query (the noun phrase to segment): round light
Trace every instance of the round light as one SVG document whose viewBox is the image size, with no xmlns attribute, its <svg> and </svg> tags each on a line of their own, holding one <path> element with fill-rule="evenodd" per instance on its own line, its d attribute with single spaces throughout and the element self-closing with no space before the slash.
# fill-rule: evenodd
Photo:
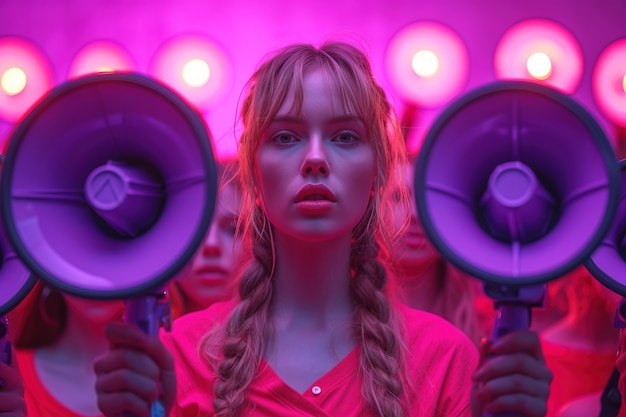
<svg viewBox="0 0 626 417">
<path fill-rule="evenodd" d="M 425 107 L 436 107 L 444 104 L 462 91 L 467 80 L 468 66 L 468 55 L 464 44 L 459 36 L 452 30 L 441 23 L 430 21 L 420 21 L 407 26 L 400 30 L 391 40 L 387 48 L 385 63 L 386 73 L 395 90 L 407 101 Z"/>
<path fill-rule="evenodd" d="M 592 75 L 592 88 L 595 100 L 602 113 L 611 121 L 617 125 L 626 127 L 626 37 L 612 43 L 603 50 L 596 61 Z"/>
<path fill-rule="evenodd" d="M 543 19 L 529 19 L 511 26 L 503 35 L 496 48 L 494 58 L 494 67 L 496 78 L 501 79 L 517 79 L 542 83 L 568 94 L 573 93 L 578 87 L 582 78 L 583 70 L 583 60 L 582 51 L 578 42 L 570 32 L 558 23 Z"/>
<path fill-rule="evenodd" d="M 26 86 L 27 82 L 26 74 L 21 68 L 15 67 L 11 67 L 4 72 L 0 80 L 0 84 L 2 89 L 6 94 L 11 96 L 16 95 L 22 92 Z"/>
<path fill-rule="evenodd" d="M 427 50 L 421 50 L 416 53 L 413 57 L 411 64 L 413 69 L 416 74 L 422 77 L 429 77 L 433 75 L 437 72 L 439 66 L 439 62 L 436 54 L 431 51 Z"/>
<path fill-rule="evenodd" d="M 534 78 L 538 80 L 545 80 L 551 75 L 552 71 L 552 64 L 550 59 L 548 55 L 542 52 L 537 52 L 530 55 L 527 61 L 527 69 L 529 74 Z"/>
<path fill-rule="evenodd" d="M 155 53 L 149 67 L 149 73 L 157 79 L 172 88 L 200 109 L 204 109 L 220 100 L 231 87 L 232 79 L 232 66 L 228 57 L 221 46 L 204 36 L 195 34 L 187 34 L 175 37 L 162 44 Z"/>
<path fill-rule="evenodd" d="M 129 52 L 119 44 L 109 40 L 96 40 L 85 45 L 77 52 L 72 60 L 68 73 L 70 79 L 93 73 L 108 73 L 118 71 L 133 71 L 136 67 L 133 59 Z"/>
<path fill-rule="evenodd" d="M 1 37 L 0 45 L 0 118 L 10 123 L 17 121 L 33 105 L 53 87 L 55 82 L 52 67 L 48 59 L 37 45 L 25 39 L 17 37 Z"/>
<path fill-rule="evenodd" d="M 208 64 L 204 60 L 200 59 L 193 59 L 184 64 L 182 71 L 182 77 L 186 84 L 192 87 L 200 87 L 206 84 L 210 77 L 210 68 Z"/>
</svg>

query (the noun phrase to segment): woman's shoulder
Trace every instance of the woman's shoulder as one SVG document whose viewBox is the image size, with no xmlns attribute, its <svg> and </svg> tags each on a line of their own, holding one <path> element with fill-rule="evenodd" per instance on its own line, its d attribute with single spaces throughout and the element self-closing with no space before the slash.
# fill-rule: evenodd
<svg viewBox="0 0 626 417">
<path fill-rule="evenodd" d="M 175 319 L 169 331 L 162 330 L 160 335 L 162 340 L 167 344 L 187 345 L 195 347 L 201 338 L 217 325 L 224 322 L 234 307 L 234 301 L 226 301 L 215 303 L 203 310 L 188 313 Z"/>
<path fill-rule="evenodd" d="M 417 309 L 404 305 L 399 305 L 398 310 L 403 324 L 407 348 L 412 357 L 419 357 L 422 364 L 430 361 L 437 362 L 444 357 L 452 361 L 453 366 L 457 365 L 459 359 L 472 367 L 478 363 L 478 349 L 474 342 L 460 329 L 445 319 L 435 314 Z"/>
<path fill-rule="evenodd" d="M 427 336 L 433 341 L 441 343 L 448 343 L 456 341 L 463 346 L 468 343 L 472 346 L 475 346 L 466 334 L 447 320 L 438 315 L 426 311 L 413 308 L 403 304 L 398 304 L 398 309 L 400 316 L 404 323 L 405 330 L 408 338 L 418 337 L 420 340 Z"/>
<path fill-rule="evenodd" d="M 407 373 L 410 377 L 411 394 L 410 403 L 420 407 L 430 407 L 434 410 L 444 406 L 442 415 L 466 415 L 471 388 L 471 376 L 478 364 L 478 351 L 475 345 L 466 334 L 449 322 L 441 317 L 425 311 L 415 309 L 401 304 L 398 308 L 400 317 L 404 322 Z"/>
</svg>

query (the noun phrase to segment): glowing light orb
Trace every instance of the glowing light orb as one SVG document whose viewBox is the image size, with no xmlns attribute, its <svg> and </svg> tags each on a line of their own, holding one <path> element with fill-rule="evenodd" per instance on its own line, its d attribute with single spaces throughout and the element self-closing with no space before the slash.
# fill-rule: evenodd
<svg viewBox="0 0 626 417">
<path fill-rule="evenodd" d="M 108 73 L 118 71 L 130 72 L 134 70 L 136 66 L 130 53 L 118 43 L 108 40 L 97 40 L 84 45 L 75 55 L 72 60 L 68 73 L 70 79 L 93 73 Z"/>
<path fill-rule="evenodd" d="M 229 58 L 222 47 L 212 40 L 203 35 L 195 34 L 184 34 L 168 40 L 157 49 L 150 63 L 149 72 L 154 77 L 179 93 L 193 104 L 200 109 L 204 109 L 220 100 L 231 87 L 232 79 L 232 66 Z"/>
<path fill-rule="evenodd" d="M 429 77 L 433 75 L 437 72 L 439 65 L 439 61 L 435 53 L 431 51 L 426 50 L 422 50 L 417 52 L 412 58 L 411 65 L 416 74 L 422 77 Z"/>
<path fill-rule="evenodd" d="M 4 72 L 0 80 L 0 85 L 2 89 L 6 94 L 11 96 L 16 95 L 20 93 L 25 89 L 27 82 L 27 77 L 25 72 L 21 68 L 15 67 L 11 67 Z"/>
<path fill-rule="evenodd" d="M 620 126 L 626 127 L 626 37 L 612 43 L 603 50 L 595 62 L 594 69 L 592 75 L 592 88 L 595 100 L 602 113 L 611 121 Z"/>
<path fill-rule="evenodd" d="M 192 87 L 200 87 L 206 84 L 210 77 L 210 68 L 208 64 L 204 60 L 200 59 L 193 59 L 184 64 L 182 71 L 182 77 L 186 84 Z"/>
<path fill-rule="evenodd" d="M 391 40 L 387 48 L 385 63 L 386 74 L 397 92 L 408 101 L 426 107 L 436 107 L 444 104 L 462 91 L 466 83 L 468 74 L 468 55 L 464 44 L 459 36 L 452 30 L 443 24 L 432 21 L 420 21 L 407 26 L 400 30 Z"/>
<path fill-rule="evenodd" d="M 550 59 L 548 55 L 542 52 L 537 52 L 530 55 L 527 61 L 527 65 L 526 65 L 528 73 L 534 78 L 538 80 L 545 80 L 551 75 L 552 71 L 552 64 Z"/>
<path fill-rule="evenodd" d="M 0 118 L 10 123 L 15 122 L 27 112 L 29 108 L 33 105 L 54 86 L 55 81 L 51 63 L 40 48 L 30 41 L 19 37 L 1 37 L 0 42 L 0 88 Z"/>
<path fill-rule="evenodd" d="M 544 19 L 529 19 L 511 26 L 504 34 L 497 45 L 494 57 L 494 67 L 496 78 L 501 79 L 517 79 L 542 83 L 568 94 L 573 93 L 578 87 L 582 78 L 584 64 L 581 47 L 576 39 L 566 28 L 555 22 Z M 546 62 L 550 61 L 550 72 L 546 73 Z M 528 68 L 529 62 L 533 62 L 533 72 Z M 535 63 L 544 70 L 539 70 L 534 67 Z"/>
</svg>

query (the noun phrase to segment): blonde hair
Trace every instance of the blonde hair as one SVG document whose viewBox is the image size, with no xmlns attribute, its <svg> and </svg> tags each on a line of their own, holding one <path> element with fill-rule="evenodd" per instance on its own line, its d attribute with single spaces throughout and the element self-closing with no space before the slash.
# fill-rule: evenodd
<svg viewBox="0 0 626 417">
<path fill-rule="evenodd" d="M 365 125 L 376 160 L 377 169 L 373 195 L 363 217 L 353 231 L 351 295 L 356 308 L 353 318 L 354 336 L 360 344 L 360 367 L 365 407 L 381 416 L 389 417 L 405 415 L 407 407 L 407 396 L 404 390 L 406 375 L 401 323 L 396 316 L 387 288 L 388 274 L 378 257 L 380 251 L 392 251 L 388 225 L 392 218 L 392 193 L 404 180 L 397 168 L 406 162 L 406 151 L 399 125 L 383 90 L 376 82 L 366 55 L 357 48 L 345 42 L 328 42 L 319 47 L 306 44 L 295 44 L 282 49 L 263 63 L 253 75 L 248 85 L 248 93 L 242 104 L 243 131 L 240 140 L 238 177 L 242 187 L 241 229 L 255 257 L 239 279 L 239 301 L 222 328 L 205 336 L 199 348 L 209 363 L 215 367 L 217 378 L 213 403 L 217 416 L 242 415 L 248 407 L 245 394 L 256 373 L 265 350 L 265 341 L 272 337 L 269 314 L 273 300 L 275 253 L 270 225 L 261 205 L 257 204 L 259 185 L 255 176 L 255 158 L 262 133 L 274 117 L 290 92 L 295 94 L 295 111 L 300 112 L 303 96 L 303 81 L 308 70 L 321 68 L 339 91 L 344 109 L 360 118 Z M 408 194 L 404 197 L 406 204 L 411 204 Z M 216 340 L 221 352 L 215 351 Z"/>
</svg>

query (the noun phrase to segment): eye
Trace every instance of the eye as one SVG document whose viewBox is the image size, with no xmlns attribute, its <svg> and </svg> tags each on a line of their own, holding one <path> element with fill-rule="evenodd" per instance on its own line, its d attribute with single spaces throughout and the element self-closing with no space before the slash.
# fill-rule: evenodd
<svg viewBox="0 0 626 417">
<path fill-rule="evenodd" d="M 220 225 L 221 229 L 233 235 L 234 235 L 236 231 L 237 218 L 236 214 L 232 216 L 224 216 L 224 217 L 220 219 Z"/>
<path fill-rule="evenodd" d="M 333 141 L 346 145 L 353 144 L 359 141 L 359 139 L 355 133 L 347 131 L 343 132 L 341 132 L 334 137 Z"/>
<path fill-rule="evenodd" d="M 272 136 L 272 141 L 277 143 L 280 144 L 288 144 L 293 143 L 298 141 L 298 138 L 293 134 L 289 132 L 280 132 Z"/>
</svg>

